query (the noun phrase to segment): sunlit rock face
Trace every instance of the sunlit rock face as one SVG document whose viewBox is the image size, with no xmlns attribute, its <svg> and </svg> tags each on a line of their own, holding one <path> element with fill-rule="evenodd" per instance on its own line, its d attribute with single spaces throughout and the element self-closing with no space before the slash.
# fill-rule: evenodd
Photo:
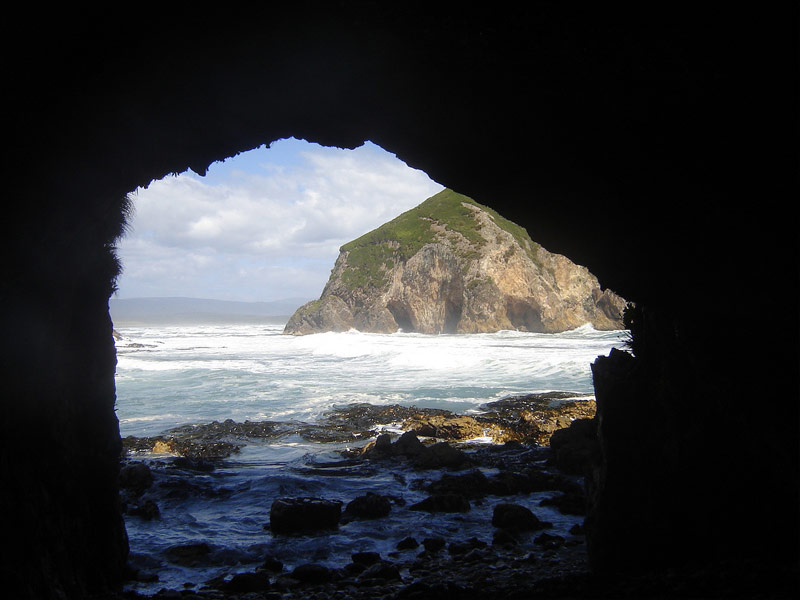
<svg viewBox="0 0 800 600">
<path fill-rule="evenodd" d="M 285 333 L 303 334 L 354 329 L 367 332 L 390 333 L 400 330 L 430 334 L 449 333 L 479 333 L 513 330 L 554 333 L 573 329 L 588 323 L 601 330 L 622 329 L 625 301 L 611 291 L 602 289 L 597 279 L 584 267 L 575 264 L 564 256 L 551 253 L 532 240 L 523 229 L 464 196 L 446 189 L 386 225 L 343 247 L 320 299 L 301 307 L 286 324 Z"/>
</svg>

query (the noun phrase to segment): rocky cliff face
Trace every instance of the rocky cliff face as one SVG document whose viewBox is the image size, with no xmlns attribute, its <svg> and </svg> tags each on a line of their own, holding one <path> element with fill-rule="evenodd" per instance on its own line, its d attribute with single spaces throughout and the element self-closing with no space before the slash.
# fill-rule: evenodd
<svg viewBox="0 0 800 600">
<path fill-rule="evenodd" d="M 426 333 L 473 333 L 512 330 L 553 333 L 572 329 L 588 323 L 601 330 L 623 329 L 622 317 L 625 301 L 613 292 L 601 288 L 597 279 L 584 267 L 575 264 L 563 256 L 549 252 L 529 238 L 525 230 L 469 198 L 449 190 L 444 190 L 410 211 L 372 232 L 343 246 L 321 297 L 299 308 L 286 325 L 285 333 L 300 334 L 355 329 L 368 332 L 389 333 L 399 330 Z"/>
</svg>

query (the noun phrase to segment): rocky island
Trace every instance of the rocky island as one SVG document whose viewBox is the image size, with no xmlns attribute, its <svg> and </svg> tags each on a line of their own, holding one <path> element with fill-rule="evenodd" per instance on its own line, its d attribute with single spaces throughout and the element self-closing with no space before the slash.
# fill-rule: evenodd
<svg viewBox="0 0 800 600">
<path fill-rule="evenodd" d="M 389 222 L 342 247 L 321 297 L 300 307 L 289 320 L 283 333 L 298 335 L 354 329 L 372 333 L 414 332 L 430 334 L 451 333 L 483 333 L 507 330 L 553 333 L 569 330 L 588 323 L 600 330 L 623 329 L 622 313 L 627 302 L 611 290 L 603 289 L 595 276 L 586 269 L 534 242 L 523 228 L 462 194 L 446 189 Z"/>
</svg>

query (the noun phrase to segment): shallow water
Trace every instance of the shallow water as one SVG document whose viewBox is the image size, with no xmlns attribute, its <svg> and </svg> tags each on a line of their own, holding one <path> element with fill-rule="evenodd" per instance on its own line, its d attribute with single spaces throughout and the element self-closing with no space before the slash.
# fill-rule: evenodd
<svg viewBox="0 0 800 600">
<path fill-rule="evenodd" d="M 508 332 L 462 336 L 448 335 L 329 333 L 298 337 L 281 335 L 282 326 L 268 325 L 118 328 L 117 409 L 122 436 L 153 436 L 179 424 L 232 420 L 316 421 L 329 409 L 362 401 L 377 405 L 398 404 L 476 413 L 487 402 L 514 395 L 555 390 L 586 394 L 592 393 L 590 362 L 624 343 L 628 332 L 598 332 L 588 327 L 558 335 Z M 433 536 L 464 540 L 474 536 L 491 542 L 491 511 L 498 498 L 475 502 L 468 513 L 430 515 L 407 508 L 426 497 L 417 480 L 439 480 L 440 471 L 413 471 L 403 460 L 382 466 L 371 465 L 328 467 L 325 463 L 343 460 L 338 451 L 368 442 L 357 438 L 350 443 L 321 444 L 293 436 L 253 441 L 208 473 L 176 468 L 168 455 L 136 456 L 152 465 L 157 483 L 147 493 L 159 506 L 161 517 L 152 521 L 126 516 L 133 566 L 158 575 L 158 582 L 130 584 L 142 593 L 200 583 L 218 575 L 254 569 L 269 553 L 289 567 L 310 561 L 337 567 L 349 562 L 351 553 L 363 551 L 392 552 L 399 540 L 411 534 L 419 540 Z M 271 503 L 277 497 L 314 496 L 347 502 L 369 491 L 401 498 L 406 506 L 394 506 L 388 517 L 374 521 L 352 521 L 330 534 L 315 536 L 274 536 L 266 529 Z M 542 519 L 554 523 L 548 532 L 564 535 L 580 518 L 562 515 L 555 508 L 537 506 L 552 491 L 501 499 L 529 506 Z M 168 547 L 200 541 L 210 544 L 211 553 L 195 566 L 181 566 L 168 558 Z"/>
</svg>

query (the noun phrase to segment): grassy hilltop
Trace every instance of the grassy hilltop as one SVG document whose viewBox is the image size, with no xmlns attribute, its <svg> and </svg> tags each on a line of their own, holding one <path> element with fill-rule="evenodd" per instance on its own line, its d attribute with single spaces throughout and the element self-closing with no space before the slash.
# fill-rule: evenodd
<svg viewBox="0 0 800 600">
<path fill-rule="evenodd" d="M 433 225 L 439 225 L 449 231 L 461 234 L 469 243 L 475 256 L 478 250 L 488 242 L 480 233 L 480 226 L 474 211 L 463 205 L 470 204 L 479 208 L 489 215 L 497 226 L 511 234 L 535 263 L 539 246 L 532 240 L 525 229 L 501 216 L 494 210 L 450 189 L 446 189 L 372 231 L 342 246 L 339 251 L 348 253 L 348 268 L 342 275 L 342 281 L 351 289 L 368 287 L 381 288 L 386 282 L 386 275 L 394 266 L 395 262 L 408 260 L 426 244 L 436 242 L 436 237 Z"/>
</svg>

